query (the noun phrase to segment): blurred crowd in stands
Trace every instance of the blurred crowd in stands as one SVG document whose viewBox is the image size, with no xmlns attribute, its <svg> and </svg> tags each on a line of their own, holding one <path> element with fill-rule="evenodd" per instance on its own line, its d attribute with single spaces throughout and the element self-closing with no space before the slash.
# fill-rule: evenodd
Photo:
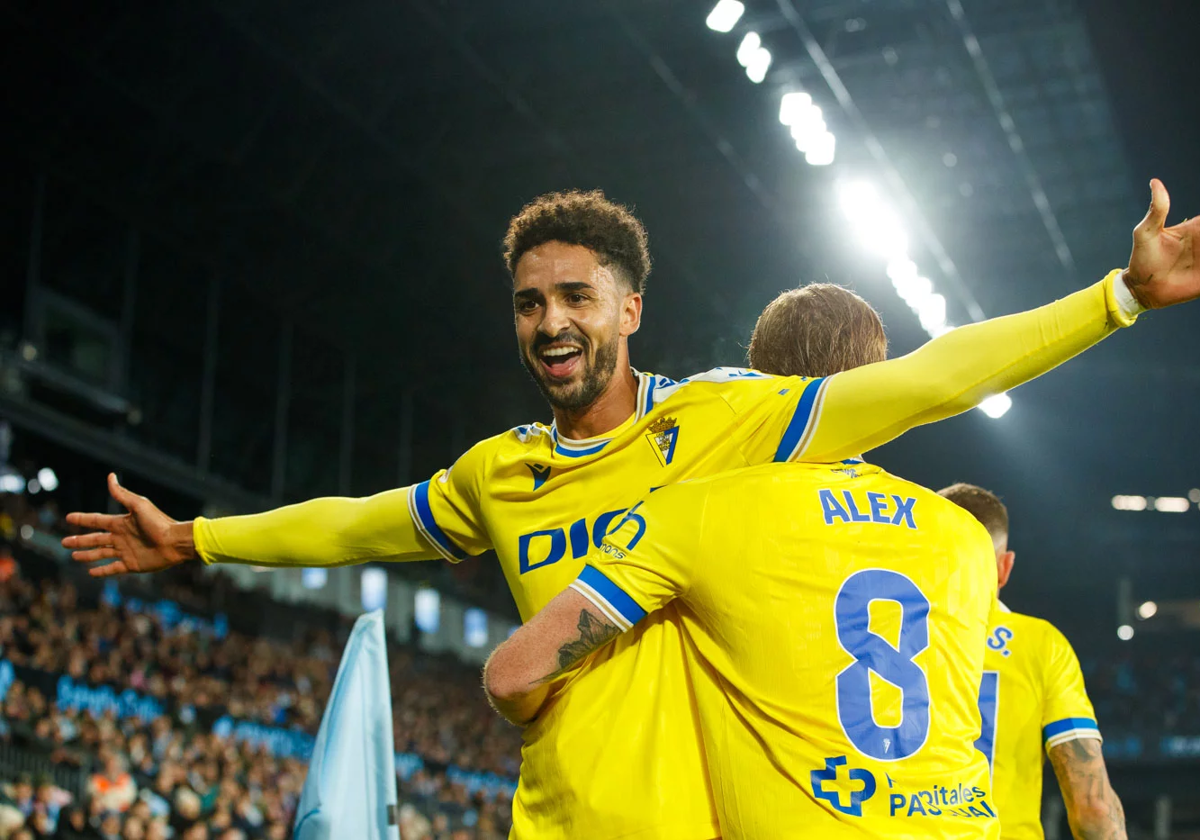
<svg viewBox="0 0 1200 840">
<path fill-rule="evenodd" d="M 0 838 L 61 838 L 231 840 L 288 838 L 305 771 L 302 760 L 272 756 L 267 749 L 213 733 L 213 722 L 225 717 L 277 728 L 316 732 L 338 664 L 344 633 L 322 627 L 289 642 L 231 632 L 221 638 L 180 627 L 168 631 L 155 615 L 106 604 L 101 588 L 34 554 L 12 553 L 22 526 L 58 526 L 20 497 L 7 495 L 0 519 L 0 659 L 25 672 L 65 675 L 76 683 L 130 690 L 159 701 L 165 713 L 150 720 L 59 707 L 38 686 L 11 679 L 0 707 Z M 396 750 L 421 756 L 421 766 L 400 779 L 402 839 L 490 840 L 508 835 L 511 800 L 508 790 L 469 788 L 446 773 L 452 767 L 514 779 L 519 765 L 520 734 L 493 714 L 481 695 L 478 668 L 448 658 L 420 653 L 407 645 L 393 644 L 391 662 Z M 161 576 L 163 594 L 195 609 L 224 581 L 195 569 Z M 5 761 L 5 748 L 46 758 L 50 767 L 75 769 L 86 781 L 77 797 L 47 774 L 14 771 L 15 760 Z"/>
<path fill-rule="evenodd" d="M 228 633 L 199 632 L 185 624 L 168 625 L 155 613 L 112 602 L 99 584 L 69 565 L 30 551 L 32 529 L 48 538 L 67 529 L 52 502 L 35 505 L 25 495 L 0 495 L 0 840 L 80 840 L 274 840 L 288 837 L 306 771 L 303 761 L 213 730 L 215 721 L 227 718 L 272 729 L 316 732 L 351 621 L 311 611 L 283 627 L 240 632 L 232 614 Z M 477 667 L 393 641 L 391 663 L 396 751 L 420 758 L 401 769 L 399 822 L 402 840 L 493 840 L 506 836 L 511 820 L 511 786 L 464 783 L 462 773 L 514 780 L 519 766 L 520 734 L 490 711 L 481 692 Z M 1153 654 L 1135 654 L 1129 645 L 1107 656 L 1082 656 L 1089 689 L 1115 758 L 1139 758 L 1144 745 L 1171 733 L 1200 736 L 1200 653 L 1184 644 L 1156 644 Z M 198 615 L 213 615 L 213 604 L 235 604 L 228 579 L 196 567 L 134 581 Z M 162 713 L 151 716 L 80 710 L 54 701 L 55 679 L 68 679 L 77 685 L 106 686 L 156 700 Z M 261 593 L 253 594 L 255 610 L 264 610 Z M 43 673 L 50 682 L 19 678 Z"/>
</svg>

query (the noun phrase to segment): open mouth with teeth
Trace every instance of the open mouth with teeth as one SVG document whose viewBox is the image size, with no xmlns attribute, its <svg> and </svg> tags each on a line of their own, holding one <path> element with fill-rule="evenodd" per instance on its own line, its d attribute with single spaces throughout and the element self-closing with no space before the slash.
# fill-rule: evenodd
<svg viewBox="0 0 1200 840">
<path fill-rule="evenodd" d="M 538 358 L 544 370 L 553 379 L 564 379 L 570 377 L 582 363 L 583 353 L 582 348 L 576 345 L 550 345 L 538 350 Z"/>
</svg>

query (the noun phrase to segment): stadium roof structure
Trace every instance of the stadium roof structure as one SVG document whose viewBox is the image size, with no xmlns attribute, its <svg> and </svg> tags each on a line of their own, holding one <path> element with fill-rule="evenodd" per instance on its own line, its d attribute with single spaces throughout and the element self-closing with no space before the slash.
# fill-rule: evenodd
<svg viewBox="0 0 1200 840">
<path fill-rule="evenodd" d="M 547 413 L 515 357 L 500 241 L 508 218 L 533 196 L 552 189 L 597 187 L 635 207 L 649 228 L 654 262 L 636 363 L 675 377 L 718 364 L 740 364 L 756 313 L 779 290 L 811 279 L 848 283 L 881 309 L 897 353 L 917 346 L 926 336 L 837 208 L 836 183 L 849 176 L 876 182 L 904 217 L 913 259 L 946 296 L 951 324 L 1028 308 L 1079 288 L 1126 260 L 1130 228 L 1143 215 L 1148 175 L 1164 176 L 1179 208 L 1200 208 L 1194 162 L 1172 169 L 1194 130 L 1161 92 L 1147 94 L 1149 55 L 1164 46 L 1121 42 L 1130 13 L 1113 0 L 1066 0 L 746 0 L 746 13 L 728 35 L 706 29 L 707 4 L 669 0 L 492 3 L 437 0 L 306 2 L 213 0 L 116 7 L 22 1 L 0 10 L 11 84 L 6 104 L 12 154 L 0 164 L 6 194 L 6 275 L 23 280 L 36 227 L 42 284 L 116 324 L 129 324 L 131 364 L 122 388 L 143 419 L 126 434 L 150 449 L 198 466 L 199 474 L 243 488 L 246 499 L 373 491 L 442 466 L 474 439 Z M 1016 393 L 1017 408 L 996 424 L 977 414 L 913 434 L 879 453 L 882 464 L 930 485 L 970 480 L 1001 490 L 1013 509 L 1016 546 L 1032 557 L 1013 586 L 1030 597 L 1091 586 L 1107 600 L 1114 575 L 1133 572 L 1149 587 L 1200 586 L 1186 566 L 1200 541 L 1200 509 L 1176 518 L 1112 511 L 1110 496 L 1130 492 L 1184 494 L 1200 477 L 1187 433 L 1195 427 L 1197 370 L 1186 361 L 1198 312 L 1169 313 Z M 781 94 L 808 91 L 839 141 L 833 166 L 808 166 L 777 118 Z M 733 57 L 740 38 L 753 29 L 774 57 L 762 84 L 752 84 Z M 287 370 L 285 471 L 277 474 L 277 372 Z M 203 388 L 208 333 L 216 336 L 214 387 Z M 1122 46 L 1120 70 L 1100 60 Z"/>
</svg>

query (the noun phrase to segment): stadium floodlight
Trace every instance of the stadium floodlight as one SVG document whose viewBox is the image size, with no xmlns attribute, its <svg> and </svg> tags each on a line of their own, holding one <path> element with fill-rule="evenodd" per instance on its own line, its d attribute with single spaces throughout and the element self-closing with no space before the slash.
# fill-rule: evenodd
<svg viewBox="0 0 1200 840">
<path fill-rule="evenodd" d="M 893 286 L 897 293 L 911 309 L 919 313 L 921 307 L 924 300 L 933 294 L 933 288 L 932 281 L 920 275 L 911 277 L 903 277 L 897 280 L 893 279 Z"/>
<path fill-rule="evenodd" d="M 1181 513 L 1186 512 L 1190 509 L 1191 505 L 1187 498 L 1181 497 L 1160 496 L 1155 499 L 1154 504 L 1155 510 L 1161 512 L 1172 512 Z"/>
<path fill-rule="evenodd" d="M 789 126 L 795 125 L 813 105 L 812 97 L 808 93 L 802 92 L 790 92 L 781 97 L 779 119 L 782 124 Z"/>
<path fill-rule="evenodd" d="M 820 142 L 825 135 L 830 134 L 823 119 L 818 116 L 814 119 L 807 118 L 797 122 L 790 127 L 791 137 L 795 140 L 798 151 L 807 152 L 814 148 Z"/>
<path fill-rule="evenodd" d="M 737 50 L 736 56 L 739 64 L 745 68 L 748 68 L 752 59 L 761 47 L 761 39 L 758 33 L 751 31 L 744 36 Z"/>
<path fill-rule="evenodd" d="M 1120 640 L 1125 641 L 1132 639 L 1134 632 L 1133 627 L 1127 624 L 1122 624 L 1117 629 L 1117 635 Z"/>
<path fill-rule="evenodd" d="M 946 299 L 940 294 L 935 293 L 929 295 L 921 301 L 918 311 L 918 316 L 921 326 L 928 332 L 932 332 L 946 324 Z"/>
<path fill-rule="evenodd" d="M 888 277 L 892 280 L 894 284 L 915 280 L 918 276 L 918 266 L 911 260 L 906 257 L 894 258 L 888 263 L 886 271 Z"/>
<path fill-rule="evenodd" d="M 1144 620 L 1151 618 L 1156 614 L 1158 609 L 1157 604 L 1153 601 L 1147 601 L 1138 606 L 1137 613 L 1139 617 Z"/>
<path fill-rule="evenodd" d="M 836 187 L 838 201 L 843 212 L 851 221 L 860 221 L 877 207 L 881 205 L 881 201 L 877 192 L 873 185 L 865 181 L 839 181 Z"/>
<path fill-rule="evenodd" d="M 890 260 L 906 256 L 908 249 L 907 235 L 897 216 L 886 204 L 873 185 L 864 181 L 839 182 L 837 189 L 839 203 L 844 213 L 853 223 L 866 247 Z"/>
<path fill-rule="evenodd" d="M 719 0 L 706 19 L 706 25 L 712 30 L 723 33 L 729 33 L 744 13 L 745 7 L 743 3 L 738 0 Z"/>
<path fill-rule="evenodd" d="M 54 470 L 48 467 L 44 467 L 39 470 L 37 474 L 37 479 L 42 488 L 48 492 L 54 492 L 60 484 Z"/>
<path fill-rule="evenodd" d="M 1148 505 L 1146 497 L 1138 495 L 1117 495 L 1112 498 L 1111 502 L 1114 509 L 1124 511 L 1143 511 L 1147 509 Z"/>
<path fill-rule="evenodd" d="M 23 492 L 26 486 L 26 481 L 22 476 L 14 472 L 6 472 L 0 475 L 0 492 L 16 494 Z"/>
<path fill-rule="evenodd" d="M 42 489 L 40 482 L 35 477 L 28 480 L 26 487 L 27 491 L 30 495 L 37 495 Z"/>
<path fill-rule="evenodd" d="M 828 130 L 820 108 L 816 105 L 811 105 L 796 115 L 790 126 L 790 132 L 800 151 L 807 152 L 815 148 L 827 134 L 831 139 L 827 142 L 832 142 L 832 135 Z"/>
<path fill-rule="evenodd" d="M 1012 405 L 1012 399 L 1005 393 L 1001 393 L 988 398 L 981 402 L 978 408 L 982 411 L 989 417 L 993 419 L 998 419 L 1008 412 Z"/>
<path fill-rule="evenodd" d="M 827 130 L 805 154 L 806 163 L 815 166 L 824 166 L 832 164 L 835 158 L 836 148 L 836 137 Z"/>
<path fill-rule="evenodd" d="M 762 82 L 765 78 L 772 59 L 771 53 L 766 49 L 760 47 L 753 55 L 746 67 L 746 74 L 751 81 L 757 84 Z"/>
</svg>

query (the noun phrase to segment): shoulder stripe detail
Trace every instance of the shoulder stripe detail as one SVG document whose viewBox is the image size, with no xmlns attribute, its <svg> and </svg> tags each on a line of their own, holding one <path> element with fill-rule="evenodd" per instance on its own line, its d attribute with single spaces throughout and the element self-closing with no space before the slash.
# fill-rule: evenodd
<svg viewBox="0 0 1200 840">
<path fill-rule="evenodd" d="M 438 551 L 446 559 L 452 562 L 458 562 L 467 558 L 468 554 L 455 544 L 438 526 L 432 512 L 428 499 L 429 481 L 427 480 L 411 487 L 408 500 L 410 514 L 419 531 Z"/>
<path fill-rule="evenodd" d="M 627 594 L 595 567 L 588 564 L 570 586 L 591 602 L 623 630 L 627 630 L 646 616 L 646 612 Z"/>
<path fill-rule="evenodd" d="M 801 454 L 807 445 L 818 420 L 821 399 L 827 378 L 812 379 L 804 388 L 794 413 L 782 437 L 774 458 L 775 462 L 788 462 Z"/>
<path fill-rule="evenodd" d="M 1079 738 L 1100 738 L 1097 722 L 1093 719 L 1087 718 L 1067 718 L 1049 724 L 1043 727 L 1043 739 L 1046 743 L 1046 749 L 1061 743 Z"/>
<path fill-rule="evenodd" d="M 724 383 L 740 379 L 769 379 L 774 377 L 751 369 L 728 367 L 718 367 L 675 381 L 665 377 L 657 377 L 652 405 L 660 404 L 672 396 L 685 386 L 690 384 L 703 382 Z"/>
</svg>

